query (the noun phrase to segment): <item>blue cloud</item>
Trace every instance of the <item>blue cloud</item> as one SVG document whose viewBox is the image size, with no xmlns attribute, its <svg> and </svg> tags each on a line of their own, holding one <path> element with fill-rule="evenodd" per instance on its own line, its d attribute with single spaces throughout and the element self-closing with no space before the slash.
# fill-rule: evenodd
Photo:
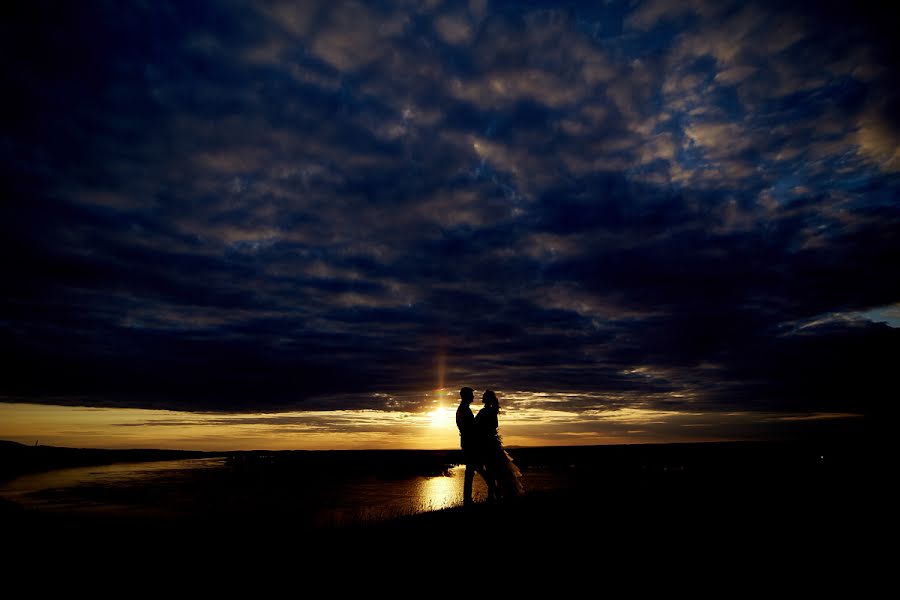
<svg viewBox="0 0 900 600">
<path fill-rule="evenodd" d="M 870 311 L 900 302 L 896 280 L 900 133 L 892 41 L 869 13 L 823 13 L 798 4 L 666 2 L 559 10 L 539 3 L 446 3 L 434 9 L 397 3 L 214 3 L 203 11 L 177 4 L 17 8 L 3 24 L 3 70 L 9 85 L 3 117 L 4 201 L 0 217 L 9 291 L 2 301 L 4 362 L 13 367 L 0 392 L 6 399 L 234 411 L 384 406 L 383 392 L 411 403 L 434 384 L 437 355 L 446 356 L 448 383 L 589 395 L 569 408 L 586 410 L 599 394 L 629 402 L 711 410 L 756 409 L 871 411 L 890 376 L 883 359 L 897 334 Z M 795 329 L 824 315 L 847 313 L 862 317 Z"/>
</svg>

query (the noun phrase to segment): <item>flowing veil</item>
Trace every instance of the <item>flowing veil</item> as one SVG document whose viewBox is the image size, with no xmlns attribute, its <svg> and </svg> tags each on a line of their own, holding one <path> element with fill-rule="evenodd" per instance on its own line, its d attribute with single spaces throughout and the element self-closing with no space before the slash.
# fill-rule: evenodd
<svg viewBox="0 0 900 600">
<path fill-rule="evenodd" d="M 485 406 L 476 417 L 476 422 L 480 425 L 484 438 L 485 464 L 490 486 L 499 498 L 508 498 L 524 494 L 524 488 L 521 472 L 503 446 L 502 438 L 498 432 L 498 423 L 499 403 L 494 392 L 487 390 L 484 398 Z"/>
<path fill-rule="evenodd" d="M 512 458 L 506 450 L 501 445 L 500 450 L 501 456 L 497 458 L 494 477 L 496 486 L 501 498 L 505 498 L 512 497 L 524 494 L 524 486 L 522 482 L 522 473 L 514 463 Z"/>
</svg>

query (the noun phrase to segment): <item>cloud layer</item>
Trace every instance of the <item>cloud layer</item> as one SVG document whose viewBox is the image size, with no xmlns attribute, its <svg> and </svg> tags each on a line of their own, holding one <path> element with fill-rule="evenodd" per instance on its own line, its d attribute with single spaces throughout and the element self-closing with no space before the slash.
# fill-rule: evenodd
<svg viewBox="0 0 900 600">
<path fill-rule="evenodd" d="M 203 8 L 163 2 L 70 7 L 32 3 L 3 18 L 3 200 L 0 216 L 6 287 L 2 300 L 4 378 L 0 392 L 7 401 L 233 412 L 351 409 L 418 410 L 428 389 L 466 385 L 515 393 L 555 392 L 569 410 L 745 411 L 871 414 L 896 386 L 887 361 L 898 341 L 897 322 L 872 316 L 895 312 L 900 301 L 899 110 L 895 46 L 873 10 L 816 12 L 802 3 L 787 10 L 774 3 L 660 2 L 560 10 L 528 2 L 218 3 Z"/>
</svg>

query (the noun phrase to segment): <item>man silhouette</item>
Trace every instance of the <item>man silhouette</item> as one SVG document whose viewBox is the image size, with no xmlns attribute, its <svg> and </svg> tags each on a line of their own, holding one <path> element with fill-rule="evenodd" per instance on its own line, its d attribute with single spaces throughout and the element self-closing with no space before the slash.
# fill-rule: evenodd
<svg viewBox="0 0 900 600">
<path fill-rule="evenodd" d="M 475 418 L 471 410 L 470 405 L 474 398 L 474 389 L 464 386 L 459 392 L 461 401 L 456 413 L 456 421 L 460 434 L 460 443 L 465 463 L 464 490 L 464 506 L 473 504 L 472 490 L 474 476 L 476 471 L 485 476 L 484 469 L 478 446 Z"/>
</svg>

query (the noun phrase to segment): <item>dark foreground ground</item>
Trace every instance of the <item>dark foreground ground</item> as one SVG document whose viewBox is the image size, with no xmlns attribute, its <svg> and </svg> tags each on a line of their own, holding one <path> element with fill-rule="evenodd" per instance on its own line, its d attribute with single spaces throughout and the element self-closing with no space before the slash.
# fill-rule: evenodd
<svg viewBox="0 0 900 600">
<path fill-rule="evenodd" d="M 535 551 L 547 559 L 565 562 L 610 555 L 679 560 L 696 554 L 727 561 L 729 556 L 747 555 L 814 564 L 819 561 L 859 559 L 871 551 L 873 540 L 885 535 L 885 502 L 877 492 L 869 452 L 856 444 L 800 443 L 728 443 L 651 446 L 609 446 L 566 448 L 520 448 L 512 452 L 525 473 L 546 469 L 568 472 L 567 485 L 554 492 L 533 493 L 504 502 L 451 509 L 348 526 L 308 528 L 289 506 L 278 505 L 239 514 L 220 513 L 179 519 L 128 518 L 105 515 L 75 517 L 27 510 L 7 502 L 0 507 L 0 521 L 7 546 L 46 556 L 68 556 L 93 546 L 107 552 L 156 552 L 162 555 L 228 560 L 278 553 L 287 544 L 297 556 L 334 557 L 340 561 L 352 556 L 388 556 L 392 548 L 420 555 L 458 552 L 477 563 L 482 556 L 511 557 L 526 564 Z M 431 474 L 436 464 L 454 463 L 456 453 L 385 454 L 370 452 L 367 465 L 382 465 L 392 456 L 405 462 L 404 472 L 421 468 Z M 315 454 L 285 454 L 279 459 L 264 453 L 254 458 L 235 459 L 237 469 L 290 469 L 316 461 Z M 334 466 L 348 463 L 349 454 L 323 453 L 329 473 L 340 472 Z"/>
<path fill-rule="evenodd" d="M 525 468 L 569 468 L 574 474 L 572 486 L 557 492 L 531 495 L 505 503 L 415 515 L 372 526 L 374 532 L 415 532 L 421 535 L 460 532 L 477 535 L 481 531 L 495 531 L 501 538 L 522 543 L 539 539 L 549 547 L 563 549 L 574 541 L 601 554 L 611 551 L 670 552 L 672 558 L 696 548 L 708 553 L 764 549 L 764 553 L 794 555 L 796 559 L 818 557 L 825 559 L 836 553 L 863 554 L 888 524 L 883 519 L 887 500 L 878 496 L 869 457 L 863 448 L 830 444 L 732 443 L 601 447 L 585 449 L 539 449 L 517 452 Z"/>
</svg>

